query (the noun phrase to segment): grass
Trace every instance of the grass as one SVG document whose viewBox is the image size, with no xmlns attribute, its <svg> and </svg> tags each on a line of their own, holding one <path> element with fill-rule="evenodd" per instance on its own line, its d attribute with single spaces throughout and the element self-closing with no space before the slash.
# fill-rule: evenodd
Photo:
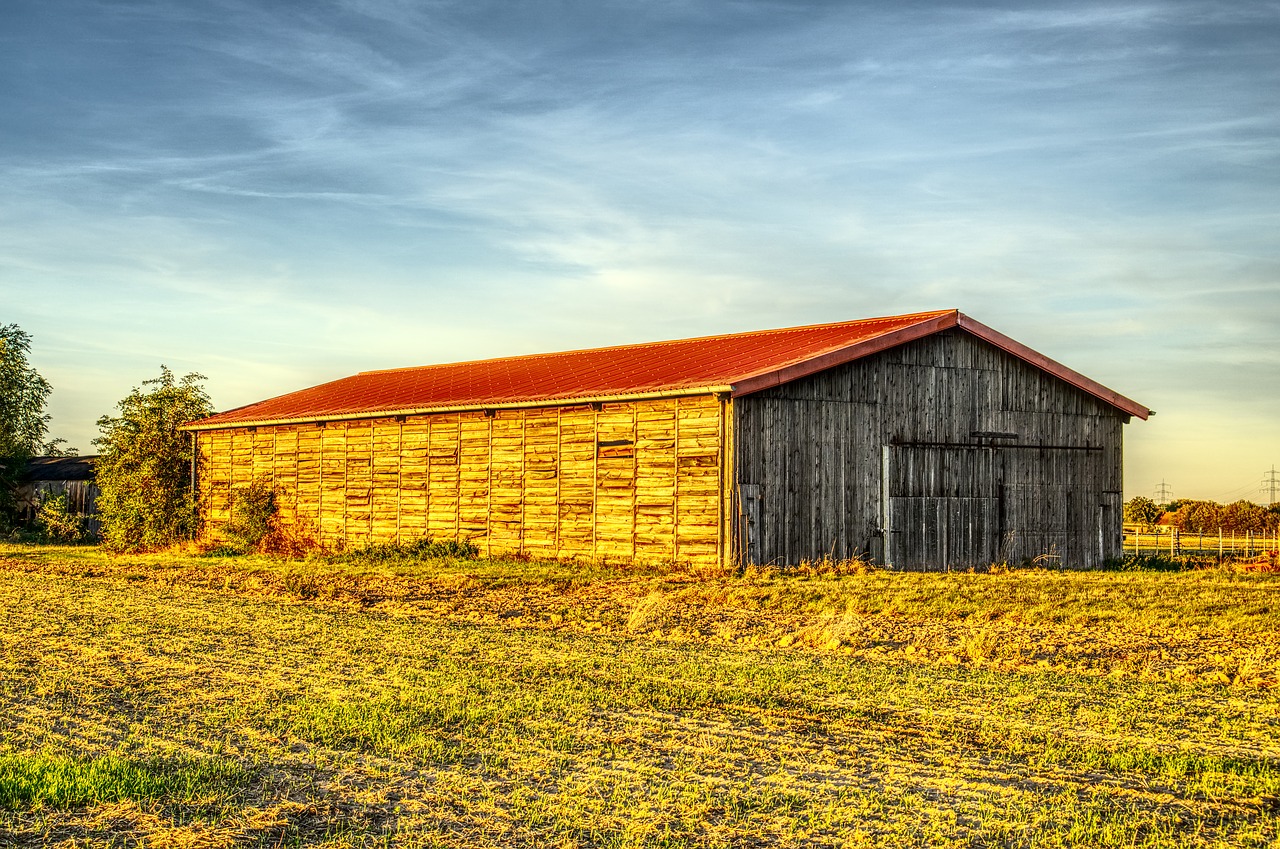
<svg viewBox="0 0 1280 849">
<path fill-rule="evenodd" d="M 1034 570 L 988 574 L 784 574 L 772 569 L 735 576 L 592 565 L 388 556 L 346 562 L 173 555 L 109 557 L 91 548 L 0 547 L 0 837 L 15 845 L 615 846 L 1270 846 L 1280 839 L 1280 577 L 1226 571 L 1067 573 Z"/>
<path fill-rule="evenodd" d="M 204 805 L 227 798 L 246 782 L 248 772 L 236 762 L 224 759 L 135 759 L 112 754 L 80 758 L 45 753 L 15 754 L 0 754 L 0 808 L 63 808 L 129 800 L 167 803 L 173 805 Z"/>
</svg>

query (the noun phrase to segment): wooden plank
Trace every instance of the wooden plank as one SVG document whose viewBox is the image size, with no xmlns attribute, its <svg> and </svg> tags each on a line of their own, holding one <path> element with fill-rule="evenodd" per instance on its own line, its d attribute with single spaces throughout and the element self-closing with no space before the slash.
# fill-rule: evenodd
<svg viewBox="0 0 1280 849">
<path fill-rule="evenodd" d="M 522 551 L 524 487 L 524 413 L 520 410 L 499 412 L 490 420 L 491 440 L 489 531 L 486 541 L 493 553 L 511 553 Z"/>
<path fill-rule="evenodd" d="M 737 399 L 734 425 L 737 453 L 733 467 L 741 482 L 762 486 L 762 558 L 793 559 L 818 556 L 825 550 L 861 553 L 879 545 L 879 447 L 896 442 L 968 442 L 974 430 L 1018 433 L 1022 443 L 1098 445 L 1102 448 L 1097 469 L 1066 452 L 1055 458 L 1011 451 L 1006 472 L 958 457 L 944 457 L 940 466 L 906 458 L 900 471 L 921 492 L 938 487 L 936 498 L 974 498 L 946 482 L 969 476 L 991 483 L 1004 473 L 1013 481 L 1046 480 L 1061 488 L 1061 511 L 1046 515 L 1021 506 L 1032 524 L 1063 526 L 1058 544 L 1083 562 L 1096 563 L 1102 544 L 1118 553 L 1117 533 L 1098 531 L 1108 492 L 1119 492 L 1122 417 L 1095 398 L 960 331 L 931 337 L 789 384 Z M 935 515 L 935 536 L 920 543 L 951 554 L 972 535 L 994 535 L 988 515 L 968 501 L 946 502 L 942 519 Z"/>
<path fill-rule="evenodd" d="M 397 420 L 375 420 L 372 425 L 371 438 L 371 493 L 370 544 L 395 543 L 401 541 L 402 481 L 401 425 Z"/>
</svg>

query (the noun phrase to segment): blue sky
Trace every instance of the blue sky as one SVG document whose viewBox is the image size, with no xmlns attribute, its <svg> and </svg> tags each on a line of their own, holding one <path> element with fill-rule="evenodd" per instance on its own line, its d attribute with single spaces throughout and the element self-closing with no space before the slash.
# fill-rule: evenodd
<svg viewBox="0 0 1280 849">
<path fill-rule="evenodd" d="M 1149 494 L 1163 478 L 1179 497 L 1258 498 L 1261 476 L 1280 456 L 1280 3 L 600 2 L 80 2 L 9 0 L 0 7 L 0 316 L 34 334 L 33 362 L 53 384 L 53 431 L 88 453 L 97 418 L 164 363 L 177 372 L 201 371 L 217 407 L 228 408 L 361 370 L 715 333 L 955 307 L 1159 411 L 1126 429 L 1126 494 Z"/>
</svg>

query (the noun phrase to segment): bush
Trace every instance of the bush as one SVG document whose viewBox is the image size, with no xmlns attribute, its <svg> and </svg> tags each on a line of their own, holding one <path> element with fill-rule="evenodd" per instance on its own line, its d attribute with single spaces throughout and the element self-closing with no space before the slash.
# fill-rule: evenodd
<svg viewBox="0 0 1280 849">
<path fill-rule="evenodd" d="M 1101 568 L 1105 571 L 1139 571 L 1172 572 L 1188 571 L 1201 564 L 1194 562 L 1189 558 L 1173 558 L 1161 555 L 1131 555 L 1106 561 Z"/>
<path fill-rule="evenodd" d="M 93 442 L 101 449 L 95 472 L 100 492 L 98 506 L 104 544 L 110 550 L 135 551 L 160 549 L 194 537 L 198 526 L 198 509 L 191 485 L 192 433 L 178 430 L 183 424 L 212 414 L 212 404 L 200 384 L 203 376 L 191 373 L 179 380 L 163 365 L 160 378 L 144 382 L 146 389 L 136 388 L 118 404 L 119 417 L 103 416 L 97 424 L 104 435 Z"/>
<path fill-rule="evenodd" d="M 476 559 L 479 555 L 479 548 L 470 540 L 451 540 L 433 541 L 427 536 L 411 543 L 374 545 L 357 551 L 330 556 L 331 561 L 349 563 L 409 563 L 425 560 L 436 560 L 448 558 L 459 559 Z"/>
<path fill-rule="evenodd" d="M 233 547 L 245 552 L 261 550 L 266 540 L 275 530 L 277 511 L 277 494 L 270 481 L 256 480 L 249 485 L 232 489 L 230 504 L 231 520 L 222 528 Z"/>
<path fill-rule="evenodd" d="M 89 535 L 86 529 L 84 518 L 71 511 L 68 499 L 65 494 L 53 495 L 49 494 L 42 499 L 35 518 L 36 528 L 42 539 L 50 542 L 71 543 L 78 543 L 86 541 Z"/>
</svg>

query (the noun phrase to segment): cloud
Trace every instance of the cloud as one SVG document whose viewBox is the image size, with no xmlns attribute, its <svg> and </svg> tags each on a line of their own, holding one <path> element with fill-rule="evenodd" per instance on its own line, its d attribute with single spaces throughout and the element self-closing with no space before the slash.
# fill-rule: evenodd
<svg viewBox="0 0 1280 849">
<path fill-rule="evenodd" d="M 1275 372 L 1269 323 L 1280 310 L 1274 198 L 1280 178 L 1276 4 L 1100 3 L 1047 5 L 783 3 L 532 4 L 341 2 L 298 6 L 222 0 L 206 4 L 82 2 L 56 16 L 33 4 L 8 7 L 0 73 L 22 82 L 0 93 L 8 120 L 0 136 L 0 292 L 17 320 L 56 350 L 57 380 L 104 407 L 163 362 L 208 371 L 221 407 L 364 368 L 564 348 L 954 306 L 1162 409 L 1194 408 L 1196 433 L 1227 427 L 1231 408 L 1262 410 L 1262 432 L 1276 438 L 1276 403 L 1255 390 Z M 76 357 L 104 364 L 87 383 L 78 377 Z"/>
</svg>

